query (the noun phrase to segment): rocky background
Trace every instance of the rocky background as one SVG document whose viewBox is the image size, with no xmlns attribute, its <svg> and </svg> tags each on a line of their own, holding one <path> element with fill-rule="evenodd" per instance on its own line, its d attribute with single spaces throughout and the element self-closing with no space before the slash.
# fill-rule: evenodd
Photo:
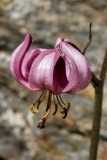
<svg viewBox="0 0 107 160">
<path fill-rule="evenodd" d="M 83 50 L 88 38 L 88 34 L 89 22 L 93 23 L 92 29 L 93 37 L 91 44 L 87 51 L 86 56 L 92 65 L 93 70 L 98 77 L 100 71 L 102 62 L 107 44 L 107 0 L 98 1 L 96 0 L 28 0 L 0 0 L 0 160 L 88 160 L 89 152 L 92 123 L 92 116 L 94 95 L 94 91 L 91 85 L 83 92 L 79 95 L 72 96 L 68 95 L 63 95 L 64 99 L 71 102 L 71 108 L 67 117 L 64 121 L 61 116 L 60 111 L 54 116 L 51 114 L 48 119 L 46 124 L 46 128 L 41 130 L 36 127 L 36 123 L 41 119 L 46 105 L 46 100 L 42 105 L 38 114 L 34 116 L 29 110 L 29 105 L 34 102 L 35 102 L 40 93 L 33 93 L 24 88 L 15 81 L 10 72 L 9 67 L 9 62 L 12 51 L 22 42 L 26 34 L 29 33 L 33 36 L 33 41 L 32 48 L 41 47 L 49 48 L 53 47 L 57 37 L 63 37 L 68 38 L 82 50 Z M 105 82 L 104 92 L 103 111 L 100 136 L 100 142 L 98 154 L 98 160 L 107 160 L 107 78 Z M 53 111 L 54 113 L 54 106 Z"/>
</svg>

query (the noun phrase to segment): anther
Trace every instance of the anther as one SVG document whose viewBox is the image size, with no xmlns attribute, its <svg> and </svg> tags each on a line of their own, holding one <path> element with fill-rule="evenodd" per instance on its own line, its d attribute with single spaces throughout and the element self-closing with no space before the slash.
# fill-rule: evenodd
<svg viewBox="0 0 107 160">
<path fill-rule="evenodd" d="M 65 103 L 62 99 L 60 95 L 56 95 L 57 100 L 61 107 L 62 107 L 64 111 L 60 112 L 65 114 L 64 117 L 61 118 L 66 118 L 67 117 L 67 113 L 70 107 L 70 103 L 67 104 L 69 105 L 65 104 Z M 64 108 L 63 106 L 64 104 Z"/>
<path fill-rule="evenodd" d="M 50 107 L 45 113 L 45 115 L 41 118 L 43 119 L 47 119 L 47 118 L 50 113 Z"/>
<path fill-rule="evenodd" d="M 39 107 L 42 102 L 44 99 L 46 95 L 46 91 L 43 91 L 42 93 L 36 102 L 30 105 L 30 110 L 33 114 L 37 114 L 39 110 Z M 33 109 L 36 104 L 37 104 L 37 106 L 35 110 Z"/>
<path fill-rule="evenodd" d="M 30 111 L 35 114 L 37 114 L 39 110 L 39 104 L 36 109 L 37 110 L 33 110 L 33 107 L 36 105 L 34 103 L 30 105 Z"/>
<path fill-rule="evenodd" d="M 65 119 L 67 116 L 67 110 L 68 109 L 64 108 L 64 111 L 60 112 L 63 114 L 64 112 L 65 115 L 61 118 Z"/>
</svg>

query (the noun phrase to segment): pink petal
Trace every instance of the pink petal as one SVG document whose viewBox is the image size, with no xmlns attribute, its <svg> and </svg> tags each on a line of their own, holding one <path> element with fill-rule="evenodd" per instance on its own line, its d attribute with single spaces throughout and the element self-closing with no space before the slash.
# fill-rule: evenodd
<svg viewBox="0 0 107 160">
<path fill-rule="evenodd" d="M 70 40 L 65 38 L 59 38 L 56 40 L 55 47 L 57 46 L 62 42 L 70 42 Z"/>
<path fill-rule="evenodd" d="M 65 92 L 71 89 L 71 87 L 73 88 L 77 84 L 76 69 L 77 69 L 73 59 L 72 58 L 70 62 L 67 58 L 63 57 L 60 56 L 60 52 L 58 50 L 54 50 L 50 49 L 52 50 L 47 50 L 43 52 L 36 58 L 31 67 L 30 73 L 29 76 L 29 83 L 32 89 L 38 86 L 40 87 L 38 88 L 50 90 L 53 94 L 59 94 L 63 92 Z"/>
<path fill-rule="evenodd" d="M 50 50 L 46 50 L 42 52 L 41 53 L 35 60 L 32 65 L 31 68 L 29 76 L 29 83 L 31 88 L 37 88 L 35 87 L 39 86 L 39 88 L 44 89 L 50 90 L 50 91 L 54 92 L 55 85 L 54 80 L 53 74 L 55 65 L 58 60 L 60 56 L 60 53 L 57 51 L 53 49 L 48 49 Z"/>
<path fill-rule="evenodd" d="M 23 76 L 27 79 L 28 79 L 30 69 L 32 64 L 35 59 L 41 52 L 45 50 L 45 49 L 38 48 L 33 50 L 32 50 L 26 53 L 23 60 L 21 69 L 22 71 Z"/>
<path fill-rule="evenodd" d="M 72 93 L 77 93 L 75 94 L 79 93 L 86 88 L 89 84 L 91 80 L 92 76 L 92 72 L 91 67 L 88 61 L 87 60 L 79 51 L 69 44 L 64 42 L 62 42 L 60 46 L 61 48 L 61 50 L 69 59 L 71 62 L 71 56 L 75 62 L 75 63 L 77 67 L 76 74 L 78 83 L 77 84 L 74 88 L 70 87 L 72 88 L 69 88 L 69 92 Z"/>
<path fill-rule="evenodd" d="M 77 68 L 71 56 L 69 61 L 68 58 L 64 56 L 58 60 L 54 70 L 54 83 L 56 84 L 55 88 L 56 87 L 55 89 L 57 94 L 63 93 L 68 91 L 72 88 L 74 88 L 77 83 L 78 83 L 77 78 L 76 72 Z"/>
<path fill-rule="evenodd" d="M 34 90 L 34 89 L 32 89 L 29 85 L 28 81 L 27 80 L 22 74 L 21 68 L 22 62 L 24 57 L 32 42 L 32 38 L 30 34 L 27 34 L 26 38 L 25 39 L 15 50 L 12 54 L 10 61 L 10 69 L 12 74 L 17 81 L 21 84 L 27 88 L 31 90 Z M 40 90 L 39 88 L 35 88 L 35 91 L 36 90 Z"/>
</svg>

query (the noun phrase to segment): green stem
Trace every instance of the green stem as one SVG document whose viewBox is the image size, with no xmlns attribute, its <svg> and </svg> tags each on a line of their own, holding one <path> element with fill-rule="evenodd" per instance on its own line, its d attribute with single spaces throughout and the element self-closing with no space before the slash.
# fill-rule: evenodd
<svg viewBox="0 0 107 160">
<path fill-rule="evenodd" d="M 106 51 L 104 59 L 102 66 L 101 72 L 100 75 L 100 80 L 98 79 L 97 78 L 93 72 L 92 81 L 93 86 L 95 89 L 95 95 L 94 104 L 93 119 L 93 124 L 92 129 L 91 140 L 90 153 L 89 160 L 95 160 L 97 159 L 97 155 L 99 140 L 100 128 L 102 113 L 102 106 L 103 94 L 103 90 L 104 82 L 106 74 L 107 68 L 107 48 Z"/>
<path fill-rule="evenodd" d="M 100 127 L 101 121 L 102 111 L 102 107 L 103 91 L 103 82 L 101 82 L 99 87 L 96 87 L 95 90 L 95 94 L 94 105 L 93 120 L 92 132 L 91 139 L 90 155 L 89 160 L 96 160 L 97 158 L 97 153 L 99 141 Z"/>
</svg>

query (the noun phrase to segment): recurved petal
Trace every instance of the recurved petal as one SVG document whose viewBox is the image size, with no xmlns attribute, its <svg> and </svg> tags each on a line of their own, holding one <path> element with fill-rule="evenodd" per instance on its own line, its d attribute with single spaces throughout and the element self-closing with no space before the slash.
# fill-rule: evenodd
<svg viewBox="0 0 107 160">
<path fill-rule="evenodd" d="M 12 54 L 10 61 L 10 69 L 12 74 L 17 81 L 21 84 L 27 88 L 31 90 L 34 90 L 34 89 L 32 89 L 29 85 L 28 81 L 27 80 L 22 74 L 21 66 L 22 64 L 23 59 L 30 46 L 32 42 L 32 38 L 30 34 L 27 34 L 27 35 L 22 43 L 16 48 Z M 35 91 L 36 90 L 40 90 L 39 88 L 35 88 Z"/>
<path fill-rule="evenodd" d="M 60 56 L 60 53 L 57 51 L 53 49 L 48 49 L 50 50 L 46 50 L 42 52 L 41 53 L 34 61 L 31 67 L 29 77 L 29 83 L 31 88 L 35 88 L 38 86 L 40 87 L 38 88 L 45 89 L 49 90 L 53 92 L 55 87 L 55 84 L 53 80 L 54 80 L 53 76 L 54 68 Z"/>
<path fill-rule="evenodd" d="M 26 53 L 23 60 L 21 69 L 22 71 L 23 76 L 27 79 L 28 79 L 30 69 L 33 62 L 41 52 L 45 50 L 45 49 L 38 48 L 33 50 L 32 50 Z"/>
<path fill-rule="evenodd" d="M 70 42 L 70 40 L 65 38 L 59 38 L 56 40 L 55 47 L 57 46 L 62 42 Z"/>
<path fill-rule="evenodd" d="M 72 93 L 77 93 L 75 94 L 79 93 L 86 88 L 89 84 L 91 80 L 92 76 L 92 70 L 90 64 L 84 56 L 75 48 L 69 44 L 64 42 L 62 42 L 60 46 L 62 51 L 64 54 L 65 55 L 66 55 L 71 62 L 71 56 L 75 62 L 75 63 L 77 67 L 76 74 L 77 78 L 77 82 L 78 82 L 75 86 L 75 87 L 70 89 L 69 92 Z"/>
<path fill-rule="evenodd" d="M 77 76 L 76 72 L 77 68 L 74 61 L 72 57 L 70 57 L 70 60 L 65 56 L 61 57 L 60 57 L 55 66 L 54 73 L 54 83 L 57 85 L 55 86 L 56 94 L 58 94 L 67 92 L 71 89 L 73 89 L 78 82 Z"/>
</svg>

